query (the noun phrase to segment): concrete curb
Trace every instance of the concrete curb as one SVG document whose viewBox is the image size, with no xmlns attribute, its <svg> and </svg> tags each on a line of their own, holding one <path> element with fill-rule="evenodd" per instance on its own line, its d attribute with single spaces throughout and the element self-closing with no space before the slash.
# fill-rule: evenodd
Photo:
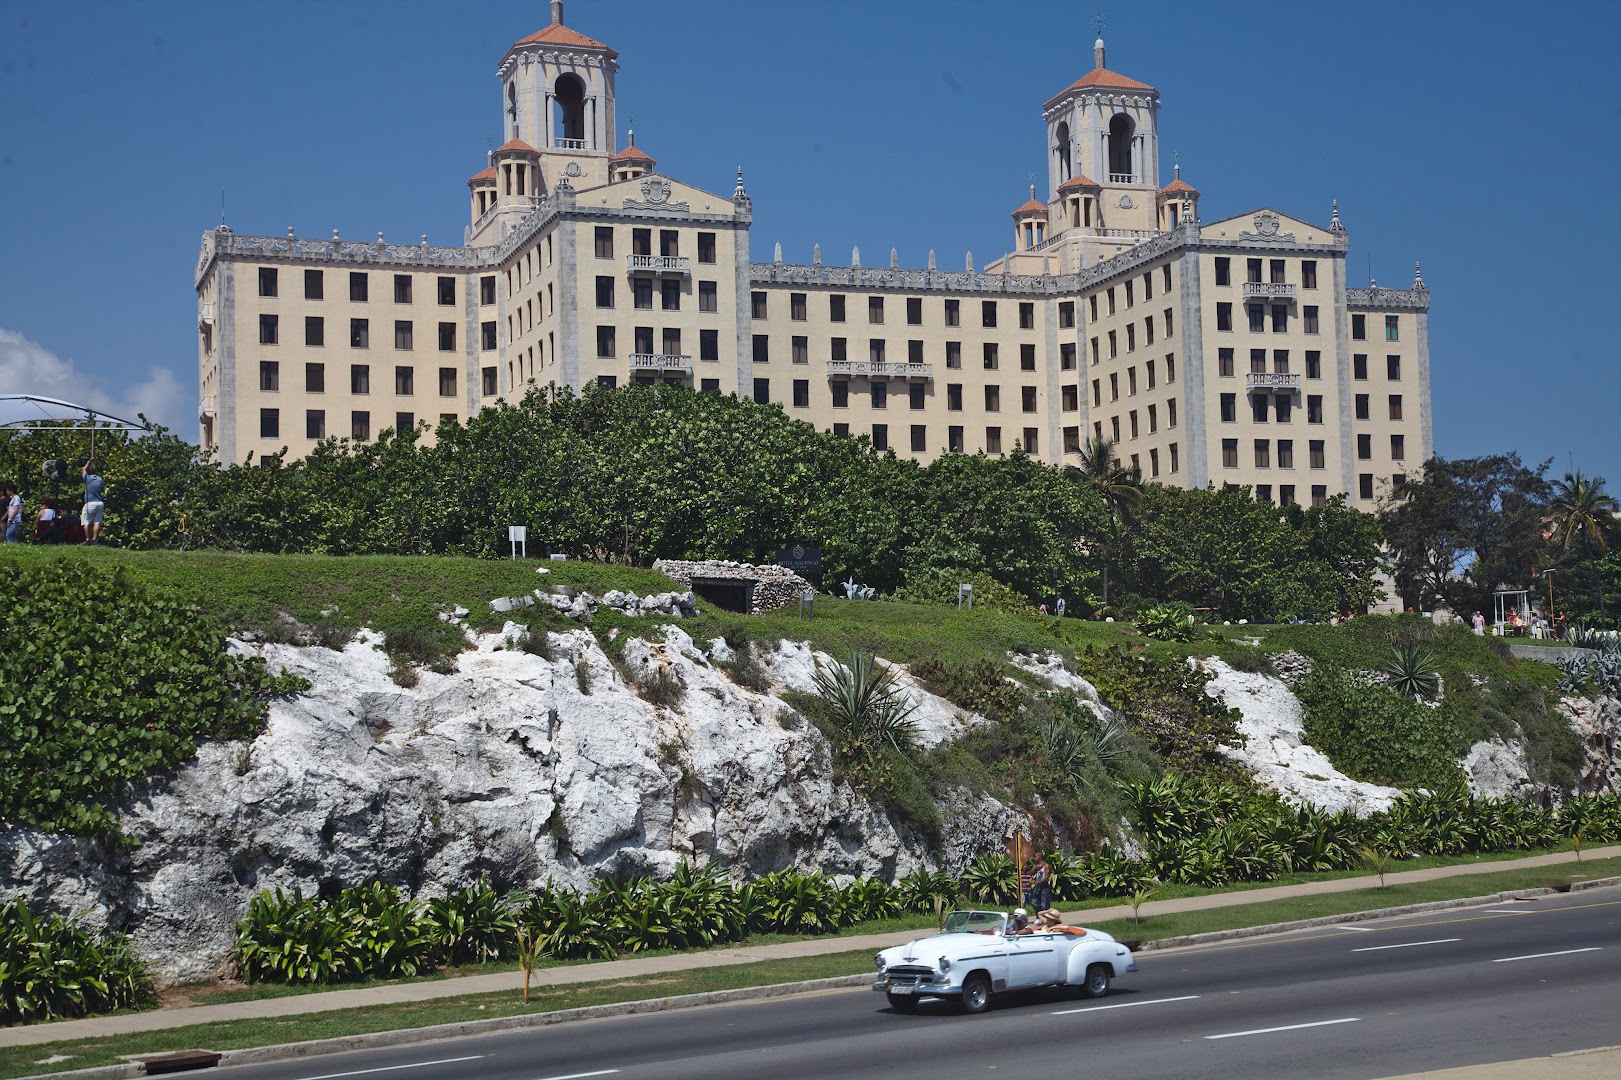
<svg viewBox="0 0 1621 1080">
<path fill-rule="evenodd" d="M 562 1023 L 784 997 L 867 985 L 875 976 L 863 974 L 648 999 L 506 1017 L 386 1031 L 225 1051 L 217 1067 L 273 1062 L 329 1054 L 406 1045 L 495 1032 L 547 1026 Z M 1460 908 L 1621 885 L 1621 875 L 1571 884 L 1569 890 L 1549 888 L 1516 889 L 1479 896 L 1421 903 L 1147 941 L 1134 951 L 1147 953 L 1342 924 Z M 128 1064 L 34 1075 L 30 1080 L 124 1080 L 147 1075 L 142 1064 Z"/>
</svg>

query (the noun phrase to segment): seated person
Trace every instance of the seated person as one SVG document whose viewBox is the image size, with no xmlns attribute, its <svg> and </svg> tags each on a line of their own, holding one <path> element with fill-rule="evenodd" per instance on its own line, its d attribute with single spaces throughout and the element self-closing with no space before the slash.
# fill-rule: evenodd
<svg viewBox="0 0 1621 1080">
<path fill-rule="evenodd" d="M 1063 925 L 1059 913 L 1053 909 L 1047 909 L 1037 914 L 1040 921 L 1039 932 L 1045 933 L 1064 934 L 1075 936 L 1086 936 L 1088 932 L 1084 927 Z"/>
<path fill-rule="evenodd" d="M 1028 935 L 1036 931 L 1032 924 L 1025 908 L 1016 908 L 1007 924 L 1006 932 L 1009 936 L 1018 935 Z"/>
<path fill-rule="evenodd" d="M 55 543 L 60 541 L 61 522 L 56 506 L 56 498 L 47 496 L 37 514 L 33 539 L 34 543 Z"/>
</svg>

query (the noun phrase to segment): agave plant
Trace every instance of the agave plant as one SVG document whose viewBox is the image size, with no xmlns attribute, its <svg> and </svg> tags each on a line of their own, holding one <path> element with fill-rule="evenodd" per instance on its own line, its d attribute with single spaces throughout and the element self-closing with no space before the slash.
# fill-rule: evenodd
<svg viewBox="0 0 1621 1080">
<path fill-rule="evenodd" d="M 1384 670 L 1392 689 L 1426 700 L 1433 700 L 1441 689 L 1441 679 L 1433 650 L 1413 643 L 1394 648 Z"/>
<path fill-rule="evenodd" d="M 1621 696 L 1621 648 L 1613 640 L 1605 643 L 1593 665 L 1592 679 L 1601 693 L 1611 696 Z"/>
<path fill-rule="evenodd" d="M 1570 695 L 1580 693 L 1588 681 L 1590 662 L 1583 656 L 1568 656 L 1560 659 L 1557 664 L 1560 674 L 1557 686 L 1558 693 Z"/>
<path fill-rule="evenodd" d="M 919 706 L 898 686 L 894 668 L 880 664 L 873 654 L 858 649 L 851 652 L 849 664 L 818 665 L 814 679 L 818 694 L 830 709 L 845 738 L 854 746 L 872 753 L 886 745 L 901 753 L 911 749 L 916 739 L 915 723 L 910 718 Z"/>
</svg>

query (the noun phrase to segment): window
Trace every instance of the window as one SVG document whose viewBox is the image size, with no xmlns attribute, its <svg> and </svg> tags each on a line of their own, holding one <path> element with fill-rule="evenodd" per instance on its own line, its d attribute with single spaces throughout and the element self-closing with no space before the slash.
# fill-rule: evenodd
<svg viewBox="0 0 1621 1080">
<path fill-rule="evenodd" d="M 261 408 L 260 413 L 260 437 L 270 439 L 279 438 L 279 409 L 273 408 Z"/>
<path fill-rule="evenodd" d="M 1323 424 L 1323 399 L 1321 395 L 1307 395 L 1307 424 Z"/>
<path fill-rule="evenodd" d="M 480 278 L 480 288 L 479 301 L 480 305 L 491 305 L 496 303 L 496 279 L 494 275 L 487 275 Z"/>
<path fill-rule="evenodd" d="M 885 451 L 889 449 L 888 434 L 888 424 L 872 424 L 871 436 L 874 450 Z"/>
<path fill-rule="evenodd" d="M 595 303 L 598 308 L 610 309 L 614 307 L 614 291 L 615 279 L 611 276 L 598 275 L 595 280 Z"/>
<path fill-rule="evenodd" d="M 1321 379 L 1321 351 L 1309 350 L 1305 352 L 1306 379 Z"/>
<path fill-rule="evenodd" d="M 351 393 L 357 395 L 364 395 L 369 393 L 369 365 L 361 364 L 351 365 Z"/>
<path fill-rule="evenodd" d="M 794 336 L 791 340 L 791 362 L 795 364 L 808 364 L 808 336 Z"/>
<path fill-rule="evenodd" d="M 1023 442 L 1025 451 L 1030 454 L 1035 454 L 1039 453 L 1039 446 L 1038 429 L 1033 427 L 1027 427 L 1023 429 Z"/>
<path fill-rule="evenodd" d="M 596 226 L 594 232 L 594 253 L 596 258 L 603 259 L 612 259 L 614 254 L 614 229 L 610 226 Z M 702 247 L 700 243 L 700 260 L 701 258 Z"/>
<path fill-rule="evenodd" d="M 790 318 L 794 321 L 807 321 L 807 295 L 803 293 L 790 293 Z"/>
<path fill-rule="evenodd" d="M 1169 472 L 1176 473 L 1179 471 L 1179 449 L 1178 444 L 1173 443 L 1168 446 L 1169 454 Z"/>
<path fill-rule="evenodd" d="M 663 310 L 679 310 L 682 287 L 681 280 L 674 278 L 666 278 L 661 281 L 661 306 Z"/>
<path fill-rule="evenodd" d="M 1154 318 L 1152 315 L 1145 317 L 1145 340 L 1146 344 L 1153 344 L 1155 340 Z"/>
<path fill-rule="evenodd" d="M 715 378 L 703 378 L 700 383 L 700 393 L 718 393 L 719 389 L 719 380 Z"/>
<path fill-rule="evenodd" d="M 1022 412 L 1033 413 L 1037 411 L 1037 386 L 1022 386 L 1021 393 Z"/>
<path fill-rule="evenodd" d="M 1293 440 L 1278 440 L 1277 447 L 1277 466 L 1281 469 L 1294 469 L 1293 452 Z"/>
<path fill-rule="evenodd" d="M 1252 374 L 1257 373 L 1264 373 L 1267 371 L 1266 360 L 1266 349 L 1250 349 L 1250 367 L 1249 369 Z"/>
<path fill-rule="evenodd" d="M 767 335 L 755 333 L 752 337 L 752 359 L 754 363 L 767 363 L 769 359 L 769 339 Z"/>
<path fill-rule="evenodd" d="M 1220 348 L 1218 352 L 1218 376 L 1223 377 L 1234 377 L 1234 358 L 1235 350 L 1231 348 Z"/>
<path fill-rule="evenodd" d="M 1129 309 L 1134 303 L 1134 289 L 1133 282 L 1129 280 L 1124 283 L 1125 300 L 1126 306 Z"/>
<path fill-rule="evenodd" d="M 960 310 L 960 300 L 946 299 L 944 303 L 944 311 L 945 325 L 949 327 L 957 327 L 961 325 Z"/>
<path fill-rule="evenodd" d="M 888 384 L 882 381 L 875 381 L 870 384 L 870 404 L 872 409 L 886 409 Z"/>
<path fill-rule="evenodd" d="M 962 365 L 960 342 L 951 341 L 946 343 L 946 365 L 948 369 L 960 369 Z"/>
<path fill-rule="evenodd" d="M 1134 351 L 1136 347 L 1136 329 L 1135 324 L 1128 324 L 1126 328 L 1127 336 L 1127 351 L 1130 352 Z"/>
<path fill-rule="evenodd" d="M 1387 379 L 1390 381 L 1401 381 L 1401 356 L 1387 356 Z"/>
<path fill-rule="evenodd" d="M 1098 304 L 1097 295 L 1093 294 L 1088 298 L 1090 311 L 1090 321 L 1095 323 L 1098 319 Z"/>
<path fill-rule="evenodd" d="M 323 362 L 305 363 L 305 387 L 307 393 L 325 393 L 325 366 Z"/>
<path fill-rule="evenodd" d="M 872 362 L 880 364 L 885 362 L 886 357 L 885 352 L 885 339 L 869 339 L 869 358 Z"/>
<path fill-rule="evenodd" d="M 394 346 L 395 350 L 410 351 L 413 347 L 413 323 L 409 321 L 396 321 L 394 332 Z"/>
<path fill-rule="evenodd" d="M 278 270 L 273 267 L 259 267 L 258 272 L 258 294 L 262 297 L 276 297 L 278 293 Z"/>
<path fill-rule="evenodd" d="M 452 322 L 440 322 L 438 326 L 438 350 L 452 352 L 456 350 L 456 324 Z"/>
<path fill-rule="evenodd" d="M 1110 395 L 1111 402 L 1119 400 L 1119 380 L 1118 373 L 1111 373 L 1109 376 L 1111 390 Z"/>
<path fill-rule="evenodd" d="M 369 348 L 369 324 L 367 319 L 354 318 L 350 320 L 350 344 L 352 348 Z"/>
<path fill-rule="evenodd" d="M 803 408 L 809 406 L 809 379 L 795 379 L 792 384 L 793 406 Z"/>
<path fill-rule="evenodd" d="M 349 297 L 351 302 L 367 302 L 369 291 L 369 273 L 362 271 L 349 273 Z"/>
<path fill-rule="evenodd" d="M 1353 378 L 1356 380 L 1367 380 L 1368 376 L 1368 357 L 1364 354 L 1353 354 Z"/>
<path fill-rule="evenodd" d="M 610 358 L 617 355 L 616 340 L 616 328 L 611 325 L 599 325 L 596 329 L 596 355 L 601 358 Z"/>
<path fill-rule="evenodd" d="M 437 301 L 440 306 L 454 306 L 456 302 L 456 279 L 452 276 L 437 276 Z"/>
<path fill-rule="evenodd" d="M 999 396 L 999 386 L 993 385 L 988 385 L 983 388 L 984 393 L 985 411 L 990 412 L 998 412 L 1000 399 Z"/>
<path fill-rule="evenodd" d="M 1249 399 L 1252 409 L 1252 419 L 1255 423 L 1263 424 L 1268 422 L 1269 404 L 1270 395 L 1264 394 L 1252 394 Z"/>
<path fill-rule="evenodd" d="M 753 383 L 753 398 L 756 403 L 765 404 L 770 402 L 770 382 L 768 378 L 754 378 Z"/>
<path fill-rule="evenodd" d="M 1167 401 L 1167 426 L 1174 429 L 1177 425 L 1177 402 L 1174 398 Z M 1173 465 L 1172 472 L 1176 471 Z"/>
<path fill-rule="evenodd" d="M 1144 296 L 1145 300 L 1152 299 L 1154 294 L 1152 270 L 1143 273 Z"/>
<path fill-rule="evenodd" d="M 719 356 L 718 340 L 719 334 L 718 330 L 707 329 L 699 331 L 700 351 L 700 362 L 718 362 Z"/>
<path fill-rule="evenodd" d="M 326 437 L 325 410 L 310 409 L 306 411 L 306 438 L 317 441 L 322 440 Z"/>
<path fill-rule="evenodd" d="M 1065 301 L 1058 304 L 1058 323 L 1060 328 L 1073 328 L 1075 324 L 1075 305 L 1073 301 Z"/>
<path fill-rule="evenodd" d="M 767 320 L 767 293 L 763 291 L 752 291 L 751 296 L 751 318 L 757 320 Z"/>
<path fill-rule="evenodd" d="M 1233 327 L 1232 312 L 1232 304 L 1228 302 L 1217 302 L 1217 331 L 1232 331 Z"/>
<path fill-rule="evenodd" d="M 305 343 L 307 347 L 324 347 L 324 317 L 316 316 L 306 316 L 305 321 Z"/>
<path fill-rule="evenodd" d="M 1020 344 L 1020 366 L 1022 371 L 1034 371 L 1036 367 L 1036 346 L 1032 344 Z"/>
<path fill-rule="evenodd" d="M 260 314 L 259 319 L 259 343 L 273 345 L 278 343 L 279 333 L 278 316 L 273 314 Z"/>
<path fill-rule="evenodd" d="M 395 366 L 395 391 L 396 395 L 408 396 L 414 394 L 414 369 L 409 366 Z"/>
<path fill-rule="evenodd" d="M 841 438 L 845 438 L 849 436 L 849 427 L 848 423 L 836 423 L 832 426 L 835 437 Z"/>
<path fill-rule="evenodd" d="M 1172 278 L 1172 272 L 1170 264 L 1168 263 L 1161 267 L 1162 285 L 1164 291 L 1169 292 L 1171 288 Z"/>
<path fill-rule="evenodd" d="M 925 452 L 927 445 L 925 425 L 915 424 L 910 427 L 910 447 L 913 452 Z"/>
<path fill-rule="evenodd" d="M 1290 370 L 1289 355 L 1289 350 L 1273 350 L 1273 372 L 1279 374 L 1288 374 Z"/>
<path fill-rule="evenodd" d="M 1113 330 L 1108 330 L 1108 336 L 1111 361 L 1118 357 L 1118 352 L 1117 331 Z"/>
<path fill-rule="evenodd" d="M 698 232 L 697 237 L 697 259 L 700 264 L 712 264 L 716 262 L 716 234 L 712 232 Z"/>
<path fill-rule="evenodd" d="M 997 370 L 999 366 L 998 343 L 991 342 L 983 344 L 983 367 L 987 370 Z"/>
<path fill-rule="evenodd" d="M 1269 484 L 1257 484 L 1254 489 L 1255 496 L 1258 502 L 1266 503 L 1268 504 L 1272 503 L 1272 486 Z"/>
<path fill-rule="evenodd" d="M 1274 403 L 1277 423 L 1286 424 L 1291 421 L 1292 409 L 1292 396 L 1284 394 L 1275 395 Z"/>
<path fill-rule="evenodd" d="M 609 389 L 615 389 L 617 386 L 617 376 L 611 375 L 598 375 L 596 381 L 597 385 Z M 638 378 L 638 382 L 650 381 L 650 379 L 644 380 Z"/>
<path fill-rule="evenodd" d="M 632 281 L 633 293 L 633 305 L 635 309 L 649 310 L 653 309 L 653 281 L 648 278 L 637 278 Z"/>
<path fill-rule="evenodd" d="M 1359 475 L 1359 497 L 1365 500 L 1370 500 L 1374 497 L 1373 474 L 1365 473 Z"/>
<path fill-rule="evenodd" d="M 1079 387 L 1072 384 L 1061 386 L 1061 410 L 1066 411 L 1079 411 Z"/>
<path fill-rule="evenodd" d="M 1128 392 L 1130 396 L 1135 396 L 1137 392 L 1137 370 L 1135 366 L 1128 368 L 1127 372 L 1128 380 Z"/>
<path fill-rule="evenodd" d="M 985 447 L 987 454 L 1001 454 L 1002 448 L 1001 427 L 986 427 Z"/>
<path fill-rule="evenodd" d="M 1309 468 L 1314 469 L 1325 469 L 1325 455 L 1324 450 L 1325 444 L 1323 440 L 1310 440 L 1308 444 L 1309 460 Z"/>
<path fill-rule="evenodd" d="M 1399 341 L 1399 316 L 1393 315 L 1387 315 L 1385 318 L 1385 341 Z"/>
<path fill-rule="evenodd" d="M 868 296 L 868 312 L 869 324 L 882 324 L 884 320 L 884 299 L 880 296 Z"/>
<path fill-rule="evenodd" d="M 1357 394 L 1354 399 L 1355 417 L 1358 420 L 1368 420 L 1370 417 L 1370 395 L 1366 394 Z"/>
<path fill-rule="evenodd" d="M 1396 395 L 1389 395 L 1388 404 L 1389 418 L 1392 420 L 1401 420 L 1403 417 L 1402 400 L 1402 396 L 1398 394 Z"/>
<path fill-rule="evenodd" d="M 1319 310 L 1317 306 L 1308 305 L 1303 308 L 1304 330 L 1305 334 L 1319 334 Z"/>
<path fill-rule="evenodd" d="M 395 422 L 395 431 L 402 432 L 413 430 L 415 426 L 415 420 L 414 413 L 410 412 L 397 412 Z"/>
<path fill-rule="evenodd" d="M 320 270 L 313 270 L 305 269 L 304 274 L 304 294 L 306 299 L 313 300 L 324 300 L 324 272 Z"/>
<path fill-rule="evenodd" d="M 1238 439 L 1222 439 L 1222 463 L 1224 468 L 1238 468 Z"/>
<path fill-rule="evenodd" d="M 1271 283 L 1277 284 L 1286 283 L 1286 261 L 1282 259 L 1272 259 L 1270 262 L 1270 279 Z"/>
<path fill-rule="evenodd" d="M 1158 414 L 1156 405 L 1151 404 L 1147 406 L 1148 429 L 1151 434 L 1157 432 L 1158 428 Z"/>
<path fill-rule="evenodd" d="M 913 410 L 923 410 L 926 405 L 926 385 L 921 382 L 910 382 L 908 386 L 909 407 Z"/>
<path fill-rule="evenodd" d="M 679 257 L 679 231 L 674 229 L 660 229 L 660 255 L 664 257 Z"/>
<path fill-rule="evenodd" d="M 947 411 L 962 411 L 962 394 L 963 386 L 959 383 L 947 384 Z"/>
<path fill-rule="evenodd" d="M 982 301 L 982 326 L 986 328 L 993 328 L 997 326 L 997 301 L 990 300 L 988 301 Z"/>
<path fill-rule="evenodd" d="M 1092 404 L 1094 408 L 1101 406 L 1101 391 L 1100 380 L 1094 378 L 1091 382 L 1092 394 Z"/>
<path fill-rule="evenodd" d="M 1391 480 L 1393 488 L 1398 491 L 1404 488 L 1406 484 L 1406 478 L 1404 474 L 1392 474 Z"/>
<path fill-rule="evenodd" d="M 481 368 L 481 394 L 486 397 L 492 397 L 498 394 L 497 367 L 492 366 Z"/>
<path fill-rule="evenodd" d="M 1357 435 L 1357 455 L 1359 460 L 1368 460 L 1372 458 L 1371 434 L 1363 433 Z"/>
<path fill-rule="evenodd" d="M 924 363 L 924 342 L 918 338 L 907 341 L 908 357 L 908 363 L 912 365 L 920 365 Z"/>
<path fill-rule="evenodd" d="M 1236 422 L 1236 394 L 1230 393 L 1220 394 L 1220 419 L 1224 422 Z"/>
<path fill-rule="evenodd" d="M 1277 333 L 1287 332 L 1288 318 L 1288 310 L 1287 305 L 1275 304 L 1271 306 L 1272 332 Z"/>
<path fill-rule="evenodd" d="M 1100 362 L 1100 339 L 1095 336 L 1090 339 L 1091 353 L 1091 361 L 1094 366 Z"/>
<path fill-rule="evenodd" d="M 1263 260 L 1259 258 L 1249 258 L 1247 261 L 1247 281 L 1253 283 L 1258 283 L 1262 281 Z"/>
<path fill-rule="evenodd" d="M 1326 485 L 1313 485 L 1311 489 L 1312 495 L 1312 507 L 1320 507 L 1326 505 L 1327 499 L 1327 490 Z"/>
<path fill-rule="evenodd" d="M 393 278 L 394 302 L 407 304 L 412 302 L 412 278 L 405 274 L 396 274 Z"/>
<path fill-rule="evenodd" d="M 1405 436 L 1401 434 L 1392 434 L 1390 437 L 1390 455 L 1392 459 L 1397 461 L 1404 460 L 1405 456 Z"/>
<path fill-rule="evenodd" d="M 1137 410 L 1131 410 L 1128 415 L 1130 434 L 1131 439 L 1137 439 L 1140 433 L 1139 428 L 1139 420 Z"/>
<path fill-rule="evenodd" d="M 1215 265 L 1215 284 L 1220 287 L 1230 286 L 1231 282 L 1230 273 L 1230 257 L 1216 257 L 1214 261 Z"/>
<path fill-rule="evenodd" d="M 667 327 L 662 330 L 661 337 L 661 352 L 668 356 L 678 356 L 682 354 L 681 339 L 681 329 Z"/>
<path fill-rule="evenodd" d="M 259 365 L 259 389 L 263 392 L 275 392 L 279 390 L 279 361 L 261 361 Z"/>
<path fill-rule="evenodd" d="M 718 304 L 717 283 L 713 281 L 699 281 L 698 286 L 699 312 L 718 312 Z"/>
<path fill-rule="evenodd" d="M 1111 316 L 1116 313 L 1115 290 L 1113 287 L 1109 287 L 1106 292 L 1108 302 L 1109 312 Z"/>
<path fill-rule="evenodd" d="M 1364 340 L 1366 337 L 1366 316 L 1363 314 L 1351 314 L 1352 331 L 1351 335 L 1354 340 Z"/>
<path fill-rule="evenodd" d="M 1165 355 L 1165 365 L 1166 371 L 1165 380 L 1167 384 L 1173 384 L 1176 380 L 1176 370 L 1174 353 Z"/>
<path fill-rule="evenodd" d="M 1152 448 L 1149 450 L 1150 470 L 1151 477 L 1158 477 L 1160 474 L 1159 453 L 1157 448 Z"/>
<path fill-rule="evenodd" d="M 1019 329 L 1035 329 L 1034 302 L 1019 302 Z"/>
<path fill-rule="evenodd" d="M 497 323 L 492 320 L 483 322 L 480 327 L 481 337 L 480 346 L 482 351 L 494 351 L 498 348 L 497 335 Z"/>
<path fill-rule="evenodd" d="M 367 441 L 370 437 L 370 415 L 368 411 L 353 411 L 351 415 L 351 438 L 357 441 Z"/>
<path fill-rule="evenodd" d="M 829 294 L 829 317 L 831 322 L 842 323 L 846 321 L 846 297 L 841 294 Z"/>
<path fill-rule="evenodd" d="M 1302 280 L 1302 288 L 1307 289 L 1317 289 L 1317 264 L 1315 260 L 1303 260 L 1301 264 Z"/>
<path fill-rule="evenodd" d="M 908 297 L 906 301 L 906 321 L 908 325 L 922 325 L 922 299 L 918 297 Z"/>
<path fill-rule="evenodd" d="M 651 229 L 645 228 L 632 228 L 632 255 L 651 256 Z"/>
<path fill-rule="evenodd" d="M 848 359 L 847 350 L 847 339 L 842 337 L 835 337 L 830 340 L 830 359 L 834 361 L 844 362 Z"/>
<path fill-rule="evenodd" d="M 1076 347 L 1073 342 L 1060 344 L 1060 354 L 1061 370 L 1066 371 L 1074 370 L 1076 366 Z"/>
<path fill-rule="evenodd" d="M 1254 463 L 1256 468 L 1270 468 L 1270 440 L 1254 440 Z"/>
<path fill-rule="evenodd" d="M 848 408 L 848 395 L 849 385 L 847 381 L 837 380 L 830 383 L 833 407 L 838 408 Z"/>
</svg>

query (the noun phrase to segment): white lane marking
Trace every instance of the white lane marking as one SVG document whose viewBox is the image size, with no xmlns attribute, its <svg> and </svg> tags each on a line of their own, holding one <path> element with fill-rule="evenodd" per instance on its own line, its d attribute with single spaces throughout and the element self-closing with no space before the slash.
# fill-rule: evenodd
<svg viewBox="0 0 1621 1080">
<path fill-rule="evenodd" d="M 1375 932 L 1376 928 L 1345 925 L 1334 926 L 1335 929 L 1358 932 Z"/>
<path fill-rule="evenodd" d="M 1492 963 L 1497 963 L 1583 953 L 1594 951 L 1602 951 L 1602 947 L 1588 947 L 1567 950 L 1494 959 Z"/>
<path fill-rule="evenodd" d="M 1539 912 L 1528 910 L 1496 909 L 1483 909 L 1483 913 L 1518 915 L 1526 915 L 1535 914 Z"/>
<path fill-rule="evenodd" d="M 1360 1018 L 1342 1018 L 1331 1020 L 1250 1030 L 1206 1036 L 1205 1040 L 1215 1040 L 1311 1028 L 1349 1023 L 1354 1022 L 1359 1022 Z"/>
<path fill-rule="evenodd" d="M 1066 1015 L 1111 1009 L 1192 1000 L 1197 999 L 1200 995 L 1189 995 L 1172 998 L 1125 1002 L 1116 1004 L 1087 1007 L 1056 1011 L 1050 1015 Z"/>
<path fill-rule="evenodd" d="M 1438 939 L 1371 947 L 1355 948 L 1351 952 L 1360 952 L 1377 951 L 1455 942 L 1463 939 L 1455 937 L 1444 939 Z"/>
<path fill-rule="evenodd" d="M 462 1062 L 481 1059 L 487 1055 L 480 1054 L 432 1061 L 418 1062 L 395 1066 L 381 1067 L 327 1074 L 311 1077 L 302 1078 L 302 1080 L 335 1080 L 335 1078 L 355 1076 Z"/>
<path fill-rule="evenodd" d="M 601 1076 L 620 1073 L 619 1069 L 606 1069 L 594 1071 L 578 1073 L 542 1078 L 542 1080 L 582 1080 L 582 1078 Z"/>
</svg>

